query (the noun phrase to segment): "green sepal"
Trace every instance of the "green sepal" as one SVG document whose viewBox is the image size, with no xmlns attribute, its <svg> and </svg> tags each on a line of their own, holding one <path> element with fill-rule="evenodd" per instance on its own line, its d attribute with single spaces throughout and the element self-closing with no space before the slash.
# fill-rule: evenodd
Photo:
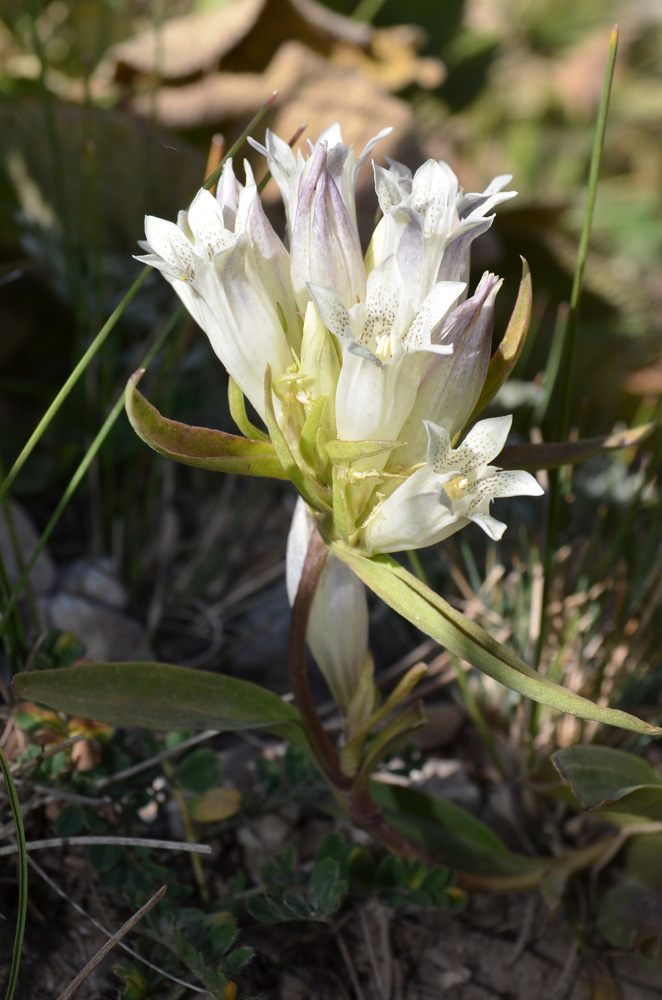
<svg viewBox="0 0 662 1000">
<path fill-rule="evenodd" d="M 269 441 L 253 440 L 209 428 L 195 427 L 166 418 L 137 390 L 136 386 L 145 370 L 138 370 L 129 379 L 125 392 L 125 406 L 128 418 L 137 435 L 157 453 L 189 466 L 234 474 L 276 478 L 282 480 L 288 477 L 279 461 L 273 446 Z"/>
<path fill-rule="evenodd" d="M 343 471 L 334 465 L 332 469 L 332 493 L 334 526 L 344 541 L 348 542 L 351 533 L 354 529 L 354 523 L 351 516 L 347 486 Z"/>
<path fill-rule="evenodd" d="M 348 565 L 362 581 L 390 606 L 414 625 L 450 651 L 509 688 L 533 700 L 556 710 L 650 736 L 662 736 L 662 730 L 622 711 L 602 707 L 555 683 L 538 673 L 474 622 L 469 620 L 390 557 L 385 555 L 370 557 L 335 541 L 331 546 L 335 555 Z"/>
<path fill-rule="evenodd" d="M 534 471 L 561 467 L 565 465 L 574 464 L 619 448 L 636 447 L 650 434 L 656 425 L 652 422 L 639 427 L 615 432 L 609 435 L 573 441 L 506 445 L 498 457 L 493 461 L 501 468 Z"/>
<path fill-rule="evenodd" d="M 331 500 L 328 489 L 323 488 L 300 468 L 278 423 L 273 402 L 271 366 L 267 365 L 265 376 L 265 419 L 276 454 L 285 472 L 285 478 L 289 478 L 303 498 L 313 509 L 326 513 L 331 510 Z"/>
<path fill-rule="evenodd" d="M 228 376 L 228 400 L 231 417 L 236 425 L 243 435 L 256 440 L 268 442 L 270 440 L 268 434 L 257 427 L 248 418 L 245 406 L 245 398 L 243 393 L 231 376 Z"/>
<path fill-rule="evenodd" d="M 318 399 L 308 415 L 301 431 L 299 447 L 303 459 L 313 470 L 320 464 L 320 458 L 318 455 L 317 442 L 317 437 L 327 397 L 323 396 Z"/>
<path fill-rule="evenodd" d="M 385 452 L 390 452 L 404 443 L 399 441 L 374 440 L 356 441 L 333 440 L 326 443 L 326 450 L 332 464 L 346 463 L 374 457 Z"/>
<path fill-rule="evenodd" d="M 376 726 L 400 705 L 426 673 L 428 668 L 425 664 L 420 663 L 414 665 L 400 680 L 397 685 L 382 705 L 377 707 L 354 733 L 344 746 L 342 751 L 343 771 L 347 774 L 353 775 L 357 770 L 361 752 L 366 739 L 371 730 Z M 346 761 L 352 764 L 355 760 L 356 764 L 353 770 L 346 768 Z M 372 686 L 372 674 L 368 680 Z"/>
<path fill-rule="evenodd" d="M 532 305 L 532 285 L 529 265 L 522 256 L 523 272 L 517 299 L 504 337 L 491 359 L 483 388 L 472 414 L 467 423 L 471 424 L 495 396 L 512 371 L 522 351 L 530 324 Z"/>
<path fill-rule="evenodd" d="M 355 780 L 357 786 L 369 782 L 371 776 L 381 761 L 386 757 L 391 755 L 405 743 L 409 741 L 413 732 L 425 725 L 426 719 L 423 708 L 422 702 L 418 702 L 394 718 L 377 735 L 362 759 Z M 343 761 L 343 753 L 340 760 Z"/>
<path fill-rule="evenodd" d="M 66 668 L 20 673 L 14 678 L 14 689 L 19 697 L 40 703 L 67 714 L 122 726 L 136 726 L 160 730 L 184 729 L 230 731 L 266 728 L 309 754 L 309 746 L 297 710 L 273 693 L 253 683 L 219 674 L 160 663 L 140 662 L 82 664 Z"/>
</svg>

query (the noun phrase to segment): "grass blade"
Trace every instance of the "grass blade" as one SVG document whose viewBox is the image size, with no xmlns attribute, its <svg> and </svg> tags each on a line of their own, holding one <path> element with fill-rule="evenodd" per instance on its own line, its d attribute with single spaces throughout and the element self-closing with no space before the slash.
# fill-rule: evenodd
<svg viewBox="0 0 662 1000">
<path fill-rule="evenodd" d="M 76 366 L 67 379 L 26 443 L 0 487 L 0 501 L 7 495 L 23 465 L 34 449 L 46 429 L 56 414 L 76 383 L 98 351 L 120 318 L 127 306 L 141 287 L 151 270 L 147 265 L 130 288 L 85 352 Z"/>
<path fill-rule="evenodd" d="M 68 503 L 90 466 L 117 419 L 124 409 L 124 394 L 122 391 L 71 479 L 38 542 L 6 605 L 0 624 L 0 637 L 3 635 L 20 593 L 25 585 L 35 563 Z M 175 325 L 182 311 L 180 306 L 160 333 L 139 366 L 144 369 L 156 354 Z"/>
<path fill-rule="evenodd" d="M 600 162 L 603 146 L 618 43 L 618 27 L 614 26 L 611 35 L 589 173 L 587 200 L 574 277 L 567 323 L 564 328 L 561 323 L 558 327 L 558 336 L 563 336 L 565 341 L 559 351 L 562 355 L 560 374 L 560 415 L 555 437 L 558 441 L 567 438 L 569 432 L 572 385 L 582 284 L 596 199 Z M 535 655 L 535 666 L 539 665 L 546 636 L 547 608 L 560 514 L 561 479 L 558 470 L 550 472 L 550 494 L 543 566 L 543 593 L 541 603 L 541 613 Z"/>
<path fill-rule="evenodd" d="M 11 1000 L 15 995 L 26 922 L 28 895 L 28 880 L 27 853 L 25 835 L 17 792 L 8 763 L 0 748 L 0 765 L 7 785 L 9 801 L 17 836 L 19 868 L 19 890 L 18 909 L 13 953 L 8 985 L 5 995 L 5 1000 Z"/>
</svg>

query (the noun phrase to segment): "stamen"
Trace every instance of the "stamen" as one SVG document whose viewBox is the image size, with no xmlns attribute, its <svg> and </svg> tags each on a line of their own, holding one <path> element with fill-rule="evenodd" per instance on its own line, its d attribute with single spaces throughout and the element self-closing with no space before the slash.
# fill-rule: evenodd
<svg viewBox="0 0 662 1000">
<path fill-rule="evenodd" d="M 454 479 L 444 484 L 443 483 L 443 488 L 452 502 L 463 498 L 469 486 L 469 481 L 466 476 L 459 476 Z"/>
<path fill-rule="evenodd" d="M 375 351 L 376 355 L 381 361 L 385 361 L 392 357 L 397 345 L 396 336 L 392 334 L 385 334 L 378 337 Z"/>
</svg>

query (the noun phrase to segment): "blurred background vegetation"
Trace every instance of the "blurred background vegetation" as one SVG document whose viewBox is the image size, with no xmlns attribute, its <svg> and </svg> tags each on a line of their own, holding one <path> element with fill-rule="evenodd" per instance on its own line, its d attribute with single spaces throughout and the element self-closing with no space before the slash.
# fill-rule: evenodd
<svg viewBox="0 0 662 1000">
<path fill-rule="evenodd" d="M 588 437 L 662 416 L 662 8 L 657 0 L 346 0 L 151 0 L 0 0 L 0 456 L 6 472 L 67 375 L 141 270 L 133 259 L 146 214 L 175 219 L 205 178 L 211 141 L 219 133 L 228 147 L 275 88 L 280 97 L 262 124 L 288 139 L 305 122 L 313 139 L 334 120 L 357 149 L 386 124 L 394 133 L 375 151 L 415 166 L 428 156 L 448 160 L 466 190 L 482 190 L 495 175 L 510 173 L 519 197 L 500 210 L 494 228 L 474 246 L 473 281 L 488 267 L 506 278 L 497 303 L 496 338 L 502 335 L 517 293 L 523 254 L 531 265 L 534 290 L 533 321 L 526 350 L 496 405 L 515 414 L 515 432 L 554 440 L 558 416 L 557 393 L 548 399 L 555 333 L 569 297 L 586 197 L 586 182 L 610 32 L 615 20 L 620 24 L 619 51 L 585 284 L 572 392 L 572 432 Z M 109 574 L 124 588 L 134 633 L 121 618 L 110 622 L 144 652 L 175 662 L 233 670 L 284 691 L 288 606 L 280 580 L 292 498 L 287 488 L 241 483 L 162 462 L 140 443 L 121 416 L 84 481 L 58 522 L 48 547 L 59 576 L 42 589 L 49 623 L 75 632 L 88 649 L 101 624 L 58 620 L 56 596 L 74 559 L 104 557 Z M 657 719 L 661 702 L 662 528 L 658 488 L 662 446 L 658 429 L 640 450 L 591 461 L 566 480 L 543 668 L 575 690 Z M 126 311 L 17 478 L 12 494 L 41 530 L 127 379 L 177 306 L 169 286 L 153 274 Z M 528 506 L 514 506 L 515 517 L 501 549 L 461 536 L 421 560 L 433 584 L 532 661 L 540 588 L 539 535 Z M 187 422 L 230 429 L 225 375 L 195 324 L 180 315 L 146 382 L 149 395 L 165 414 Z M 524 771 L 532 744 L 549 748 L 595 736 L 595 728 L 523 708 L 513 725 L 516 698 L 495 685 L 477 681 L 467 714 L 500 744 L 518 744 Z M 375 609 L 375 652 L 382 667 L 409 652 L 417 636 Z M 376 204 L 367 167 L 359 184 L 359 215 L 364 234 L 374 222 Z M 272 182 L 263 195 L 276 226 L 284 225 Z M 45 643 L 38 653 L 45 665 L 64 660 Z M 245 146 L 237 159 L 247 156 L 261 178 L 265 165 Z M 437 690 L 453 680 L 443 653 Z M 118 655 L 110 636 L 106 656 Z"/>
</svg>

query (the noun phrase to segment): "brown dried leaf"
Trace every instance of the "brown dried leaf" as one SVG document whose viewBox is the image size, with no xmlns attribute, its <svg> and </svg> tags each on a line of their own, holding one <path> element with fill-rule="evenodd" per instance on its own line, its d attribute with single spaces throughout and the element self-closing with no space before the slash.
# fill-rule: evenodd
<svg viewBox="0 0 662 1000">
<path fill-rule="evenodd" d="M 157 76 L 165 80 L 181 80 L 220 68 L 224 70 L 258 72 L 264 69 L 282 43 L 293 39 L 326 56 L 338 41 L 364 48 L 371 42 L 374 31 L 370 26 L 333 13 L 310 0 L 239 0 L 219 8 L 168 20 L 157 33 L 152 28 L 110 49 L 97 75 L 101 80 L 127 83 L 139 76 Z"/>
</svg>

